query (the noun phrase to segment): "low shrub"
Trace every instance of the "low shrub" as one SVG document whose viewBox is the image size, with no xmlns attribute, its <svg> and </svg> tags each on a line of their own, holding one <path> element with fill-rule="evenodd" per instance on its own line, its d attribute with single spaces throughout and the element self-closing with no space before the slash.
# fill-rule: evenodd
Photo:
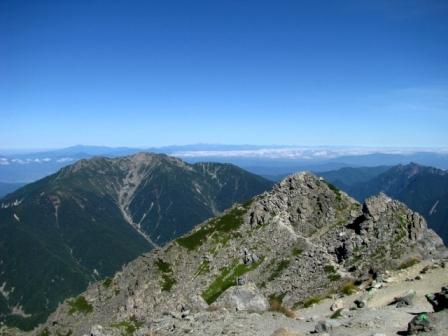
<svg viewBox="0 0 448 336">
<path fill-rule="evenodd" d="M 406 269 L 411 267 L 419 263 L 420 263 L 421 260 L 420 259 L 416 257 L 411 257 L 413 258 L 410 258 L 401 263 L 398 267 L 399 270 Z"/>
<path fill-rule="evenodd" d="M 282 296 L 272 295 L 269 298 L 270 309 L 268 310 L 273 311 L 274 311 L 282 314 L 290 318 L 294 318 L 296 316 L 295 315 L 294 311 L 287 307 L 283 306 L 282 301 Z"/>
<path fill-rule="evenodd" d="M 303 306 L 306 308 L 311 307 L 312 305 L 320 303 L 320 301 L 323 299 L 319 296 L 312 296 L 310 297 L 309 297 L 303 301 Z"/>
<path fill-rule="evenodd" d="M 103 281 L 103 285 L 105 288 L 109 288 L 111 286 L 112 282 L 112 278 L 109 277 L 107 278 Z"/>
<path fill-rule="evenodd" d="M 118 328 L 122 330 L 123 331 L 122 336 L 132 336 L 138 328 L 139 329 L 143 324 L 143 322 L 137 320 L 137 319 L 134 314 L 128 320 L 120 321 L 122 322 L 112 324 L 112 327 Z"/>
<path fill-rule="evenodd" d="M 354 282 L 352 281 L 350 281 L 348 282 L 342 286 L 341 290 L 340 290 L 342 294 L 349 295 L 354 294 L 358 289 L 358 288 Z"/>
<path fill-rule="evenodd" d="M 71 300 L 68 301 L 68 305 L 70 306 L 69 314 L 80 313 L 84 314 L 85 315 L 92 312 L 93 310 L 93 306 L 87 302 L 87 301 L 83 296 L 79 296 L 75 299 Z"/>
</svg>

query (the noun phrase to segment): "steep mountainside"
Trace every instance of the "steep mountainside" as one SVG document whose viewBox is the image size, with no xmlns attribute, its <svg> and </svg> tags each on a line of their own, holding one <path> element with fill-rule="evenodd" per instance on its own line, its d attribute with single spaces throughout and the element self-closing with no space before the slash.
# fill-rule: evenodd
<svg viewBox="0 0 448 336">
<path fill-rule="evenodd" d="M 390 166 L 380 166 L 376 167 L 346 167 L 336 170 L 325 172 L 315 173 L 344 190 L 345 190 L 351 186 L 362 183 L 366 182 L 374 178 L 383 173 L 391 168 Z"/>
<path fill-rule="evenodd" d="M 161 249 L 157 249 L 136 259 L 113 277 L 91 285 L 87 291 L 76 298 L 68 300 L 51 315 L 47 323 L 34 331 L 34 335 L 182 335 L 186 333 L 197 335 L 227 334 L 225 330 L 197 330 L 208 315 L 189 316 L 194 312 L 227 308 L 231 311 L 266 311 L 269 307 L 287 313 L 292 309 L 309 306 L 323 296 L 348 291 L 355 281 L 364 282 L 372 274 L 379 274 L 387 269 L 400 268 L 405 264 L 426 257 L 435 258 L 446 252 L 441 239 L 432 231 L 427 229 L 425 220 L 402 204 L 389 198 L 383 194 L 370 198 L 362 205 L 319 178 L 307 173 L 299 173 L 285 179 L 270 192 L 261 195 L 242 205 L 236 206 L 222 215 L 208 221 Z M 177 319 L 186 321 L 183 328 L 179 328 Z M 219 322 L 221 314 L 214 315 Z"/>
<path fill-rule="evenodd" d="M 426 218 L 430 227 L 440 235 L 446 243 L 448 240 L 448 172 L 435 168 L 422 166 L 412 163 L 407 165 L 400 165 L 393 167 L 373 178 L 366 181 L 351 183 L 347 183 L 348 180 L 353 180 L 353 176 L 360 173 L 357 168 L 352 168 L 344 172 L 338 171 L 339 175 L 346 175 L 345 178 L 336 178 L 334 173 L 320 174 L 352 196 L 361 201 L 370 196 L 383 192 L 390 196 L 403 202 L 412 209 L 418 212 Z"/>
<path fill-rule="evenodd" d="M 0 198 L 16 190 L 24 185 L 24 183 L 6 183 L 0 182 Z"/>
<path fill-rule="evenodd" d="M 193 226 L 231 206 L 234 202 L 243 201 L 270 188 L 272 183 L 232 165 L 206 163 L 188 164 L 178 159 L 163 155 L 141 153 L 135 155 L 114 159 L 97 157 L 89 160 L 82 160 L 61 170 L 57 173 L 20 189 L 0 201 L 0 321 L 25 328 L 29 328 L 42 321 L 66 297 L 78 294 L 91 282 L 112 274 L 128 261 L 190 230 Z"/>
</svg>

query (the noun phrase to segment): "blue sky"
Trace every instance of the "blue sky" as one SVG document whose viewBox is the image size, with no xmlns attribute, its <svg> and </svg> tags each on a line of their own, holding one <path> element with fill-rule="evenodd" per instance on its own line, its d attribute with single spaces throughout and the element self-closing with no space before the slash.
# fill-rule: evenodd
<svg viewBox="0 0 448 336">
<path fill-rule="evenodd" d="M 409 146 L 436 147 L 448 145 L 448 2 L 443 0 L 269 1 L 169 1 L 97 1 L 93 0 L 53 1 L 0 0 L 0 148 L 46 148 L 63 147 L 81 143 L 114 146 L 152 146 L 199 143 L 373 146 Z"/>
</svg>

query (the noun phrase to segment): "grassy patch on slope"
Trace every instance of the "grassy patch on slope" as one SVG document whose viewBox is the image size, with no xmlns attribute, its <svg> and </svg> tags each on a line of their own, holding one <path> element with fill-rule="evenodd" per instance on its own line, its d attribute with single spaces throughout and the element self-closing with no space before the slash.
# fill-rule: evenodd
<svg viewBox="0 0 448 336">
<path fill-rule="evenodd" d="M 248 272 L 257 268 L 262 262 L 264 258 L 261 258 L 258 262 L 247 265 L 242 264 L 238 262 L 233 263 L 231 266 L 222 269 L 221 273 L 202 294 L 202 296 L 207 303 L 210 304 L 214 302 L 224 291 L 230 287 L 235 285 L 238 278 L 239 277 Z"/>
<path fill-rule="evenodd" d="M 302 304 L 304 308 L 307 308 L 312 306 L 321 302 L 322 298 L 323 297 L 317 296 L 312 296 L 305 299 Z"/>
<path fill-rule="evenodd" d="M 92 312 L 93 310 L 93 306 L 87 302 L 87 300 L 82 296 L 78 296 L 77 298 L 72 300 L 68 301 L 68 305 L 70 306 L 69 314 L 80 313 L 84 314 L 85 315 Z"/>
<path fill-rule="evenodd" d="M 339 275 L 333 265 L 326 265 L 325 267 L 324 265 L 324 270 L 327 274 L 328 279 L 331 281 L 336 281 L 340 279 L 341 279 L 340 273 Z"/>
<path fill-rule="evenodd" d="M 420 263 L 421 260 L 419 258 L 415 257 L 412 257 L 402 262 L 397 268 L 397 269 L 401 270 L 409 268 L 419 263 Z"/>
<path fill-rule="evenodd" d="M 167 262 L 163 261 L 162 259 L 158 259 L 155 263 L 155 264 L 158 269 L 162 274 L 162 280 L 161 285 L 162 291 L 170 291 L 173 286 L 176 282 L 176 281 L 173 276 L 173 271 L 172 273 L 171 265 Z"/>
<path fill-rule="evenodd" d="M 271 281 L 278 277 L 283 271 L 285 269 L 290 265 L 290 260 L 288 259 L 283 259 L 278 263 L 272 273 L 268 279 L 270 281 Z"/>
<path fill-rule="evenodd" d="M 348 281 L 340 288 L 340 292 L 346 295 L 350 295 L 356 293 L 357 289 L 358 291 L 358 286 L 352 281 Z"/>
<path fill-rule="evenodd" d="M 122 330 L 121 336 L 132 336 L 136 330 L 140 328 L 143 324 L 143 322 L 137 320 L 137 319 L 134 315 L 129 318 L 129 320 L 125 320 L 117 323 L 112 324 L 112 327 L 118 328 Z"/>
<path fill-rule="evenodd" d="M 298 256 L 302 254 L 303 250 L 299 248 L 294 248 L 292 252 L 293 257 L 294 256 Z"/>
<path fill-rule="evenodd" d="M 199 266 L 195 274 L 195 276 L 197 276 L 209 273 L 210 269 L 210 264 L 209 260 L 203 260 Z"/>
<path fill-rule="evenodd" d="M 342 200 L 342 196 L 341 192 L 337 187 L 330 183 L 324 180 L 323 181 L 336 195 L 337 200 L 340 201 Z"/>
<path fill-rule="evenodd" d="M 227 213 L 210 221 L 210 222 L 188 235 L 183 237 L 181 237 L 176 240 L 178 244 L 190 250 L 194 250 L 203 244 L 205 240 L 213 234 L 218 233 L 221 239 L 225 241 L 225 235 L 232 231 L 236 230 L 242 225 L 243 221 L 243 216 L 246 212 L 250 204 L 250 203 L 245 204 L 243 208 L 235 208 L 231 210 Z"/>
<path fill-rule="evenodd" d="M 111 286 L 112 282 L 112 278 L 109 277 L 107 278 L 103 281 L 103 285 L 105 288 L 109 288 Z"/>
</svg>

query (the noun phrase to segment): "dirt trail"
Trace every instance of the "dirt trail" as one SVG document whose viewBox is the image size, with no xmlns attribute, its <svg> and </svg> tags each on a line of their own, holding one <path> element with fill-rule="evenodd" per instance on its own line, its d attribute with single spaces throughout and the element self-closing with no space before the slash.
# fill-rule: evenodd
<svg viewBox="0 0 448 336">
<path fill-rule="evenodd" d="M 330 334 L 332 336 L 371 336 L 377 333 L 389 336 L 396 335 L 406 329 L 409 322 L 417 312 L 430 312 L 434 310 L 424 296 L 429 293 L 439 292 L 442 286 L 448 285 L 448 268 L 437 267 L 429 270 L 425 275 L 419 272 L 426 266 L 433 266 L 433 261 L 424 261 L 407 269 L 389 273 L 383 287 L 373 290 L 369 297 L 365 308 L 353 310 L 355 306 L 354 301 L 366 296 L 366 291 L 362 290 L 357 293 L 337 299 L 347 310 L 344 317 L 337 319 L 330 318 L 333 313 L 330 308 L 336 299 L 326 299 L 312 307 L 298 310 L 296 320 L 292 321 L 282 317 L 273 318 L 264 316 L 266 330 L 260 331 L 260 335 L 271 335 L 268 331 L 284 327 L 288 330 L 304 334 L 313 330 L 316 323 L 321 320 L 334 321 L 336 326 Z M 396 298 L 404 295 L 410 290 L 414 290 L 416 294 L 415 303 L 411 306 L 397 308 L 393 305 L 388 305 Z M 422 279 L 414 280 L 418 276 Z M 445 335 L 448 336 L 448 329 Z"/>
</svg>

